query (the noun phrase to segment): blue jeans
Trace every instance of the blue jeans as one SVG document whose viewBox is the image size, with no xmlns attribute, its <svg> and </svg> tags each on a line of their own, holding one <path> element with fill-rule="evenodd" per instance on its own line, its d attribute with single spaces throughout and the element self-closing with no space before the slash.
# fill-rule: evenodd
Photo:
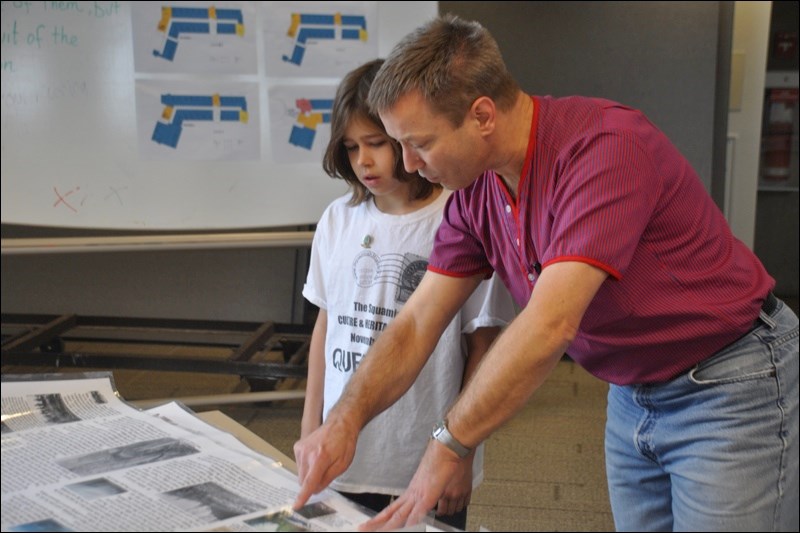
<svg viewBox="0 0 800 533">
<path fill-rule="evenodd" d="M 788 306 L 781 301 L 771 317 L 761 312 L 760 325 L 743 337 L 692 369 L 669 382 L 649 385 L 610 386 L 605 439 L 606 466 L 610 499 L 616 530 L 624 531 L 798 531 L 798 318 Z"/>
</svg>

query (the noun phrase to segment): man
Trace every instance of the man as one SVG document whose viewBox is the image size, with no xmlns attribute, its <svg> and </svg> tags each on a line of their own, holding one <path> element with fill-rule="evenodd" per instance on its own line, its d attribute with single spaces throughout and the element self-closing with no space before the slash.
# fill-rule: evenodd
<svg viewBox="0 0 800 533">
<path fill-rule="evenodd" d="M 501 334 L 433 437 L 406 492 L 363 528 L 394 528 L 420 521 L 446 493 L 461 458 L 515 414 L 542 383 L 565 352 L 595 376 L 610 382 L 606 431 L 606 464 L 612 509 L 617 530 L 798 530 L 798 318 L 771 292 L 775 283 L 752 252 L 735 238 L 693 169 L 666 137 L 639 112 L 608 100 L 578 97 L 558 99 L 525 95 L 508 73 L 494 39 L 480 25 L 449 16 L 437 18 L 406 37 L 391 53 L 374 81 L 368 98 L 391 136 L 401 142 L 405 168 L 456 191 L 449 199 L 425 276 L 401 313 L 372 347 L 324 425 L 294 445 L 302 488 L 294 505 L 300 506 L 349 465 L 360 428 L 404 393 L 423 366 L 442 329 L 479 282 L 495 270 L 523 310 Z"/>
</svg>

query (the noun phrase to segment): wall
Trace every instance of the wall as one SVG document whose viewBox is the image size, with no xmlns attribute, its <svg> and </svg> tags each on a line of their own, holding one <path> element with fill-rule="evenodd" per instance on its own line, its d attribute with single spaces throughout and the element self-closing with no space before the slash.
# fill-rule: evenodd
<svg viewBox="0 0 800 533">
<path fill-rule="evenodd" d="M 727 61 L 727 50 L 721 50 L 718 42 L 720 14 L 725 6 L 718 2 L 449 2 L 439 2 L 441 13 L 450 12 L 480 21 L 489 29 L 498 41 L 509 68 L 526 92 L 559 96 L 577 94 L 608 98 L 642 110 L 661 129 L 668 135 L 693 165 L 710 191 L 714 173 L 723 175 L 722 168 L 713 168 L 715 150 L 724 149 L 724 135 L 719 147 L 715 146 L 716 100 L 727 93 L 718 92 L 718 85 L 727 86 L 727 79 L 717 81 L 717 65 L 721 51 Z"/>
<path fill-rule="evenodd" d="M 715 168 L 715 136 L 725 136 L 725 126 L 720 130 L 716 112 L 719 89 L 717 81 L 720 2 L 439 2 L 439 12 L 451 11 L 481 20 L 498 39 L 511 68 L 527 91 L 554 94 L 584 93 L 612 98 L 643 109 L 688 153 L 710 187 L 715 176 L 725 169 Z M 2 312 L 38 312 L 211 319 L 258 320 L 303 319 L 303 301 L 298 292 L 298 279 L 305 279 L 306 249 L 266 249 L 240 251 L 105 253 L 29 256 L 2 256 Z M 30 236 L 31 228 L 12 228 L 15 236 Z M 727 98 L 727 78 L 721 83 Z"/>
<path fill-rule="evenodd" d="M 303 303 L 299 297 L 298 276 L 305 276 L 307 251 L 300 248 L 260 248 L 256 249 L 45 254 L 41 255 L 11 255 L 2 257 L 2 312 L 93 315 L 127 317 L 171 318 L 294 323 L 303 322 Z"/>
<path fill-rule="evenodd" d="M 334 181 L 325 176 L 319 165 L 309 163 L 311 182 L 299 184 L 296 173 L 263 161 L 234 164 L 222 170 L 220 164 L 184 163 L 157 166 L 151 161 L 143 171 L 136 152 L 131 45 L 130 2 L 63 2 L 57 3 L 3 2 L 3 137 L 3 238 L 41 238 L 55 243 L 60 237 L 112 237 L 155 233 L 167 229 L 183 233 L 206 229 L 226 229 L 308 231 L 307 223 L 320 214 L 326 203 L 346 189 L 340 185 L 332 194 Z M 221 320 L 300 322 L 305 320 L 305 303 L 299 292 L 307 269 L 308 246 L 284 247 L 248 247 L 190 251 L 143 247 L 142 251 L 23 254 L 6 253 L 5 244 L 2 259 L 2 313 L 31 313 L 129 316 Z M 35 196 L 41 201 L 56 185 L 42 180 L 68 180 L 72 183 L 58 184 L 60 191 L 74 190 L 80 177 L 103 183 L 108 174 L 140 184 L 146 180 L 164 183 L 167 190 L 151 196 L 144 194 L 135 210 L 128 210 L 132 203 L 114 206 L 117 197 L 104 188 L 101 197 L 112 199 L 103 218 L 78 217 L 53 219 L 39 215 L 66 206 L 51 198 L 40 206 L 28 204 L 27 188 L 36 183 L 46 193 Z M 384 54 L 408 31 L 437 12 L 437 2 L 378 2 L 379 54 Z M 228 204 L 226 212 L 216 202 L 227 194 L 216 188 L 196 186 L 170 188 L 175 167 L 233 190 L 235 180 L 245 174 L 256 183 L 266 173 L 274 182 L 270 189 L 245 193 L 243 202 Z M 43 45 L 28 44 L 28 36 L 42 26 Z M 259 2 L 242 2 L 250 10 L 266 8 Z M 52 39 L 55 29 L 68 36 L 66 42 Z M 88 197 L 80 200 L 81 207 L 92 203 Z M 100 17 L 98 7 L 112 9 Z M 295 186 L 292 198 L 284 196 Z M 260 63 L 258 80 L 264 76 Z M 39 168 L 34 176 L 23 175 Z M 168 198 L 166 209 L 159 201 Z M 132 228 L 142 232 L 125 233 Z"/>
</svg>

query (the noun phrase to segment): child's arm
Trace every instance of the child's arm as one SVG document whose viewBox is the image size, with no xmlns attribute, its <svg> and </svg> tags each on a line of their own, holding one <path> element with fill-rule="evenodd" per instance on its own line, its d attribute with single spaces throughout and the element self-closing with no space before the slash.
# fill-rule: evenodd
<svg viewBox="0 0 800 533">
<path fill-rule="evenodd" d="M 301 438 L 306 436 L 322 425 L 322 418 L 324 394 L 325 366 L 325 347 L 327 327 L 327 310 L 320 309 L 315 323 L 310 342 L 308 358 L 308 369 L 305 400 L 301 426 Z"/>
<path fill-rule="evenodd" d="M 466 359 L 462 383 L 462 391 L 484 357 L 492 343 L 499 334 L 501 330 L 500 326 L 477 328 L 474 332 L 465 335 L 466 347 Z"/>
</svg>

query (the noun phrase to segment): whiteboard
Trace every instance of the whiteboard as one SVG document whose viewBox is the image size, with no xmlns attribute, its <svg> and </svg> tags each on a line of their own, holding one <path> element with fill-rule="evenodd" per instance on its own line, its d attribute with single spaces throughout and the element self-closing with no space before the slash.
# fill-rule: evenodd
<svg viewBox="0 0 800 533">
<path fill-rule="evenodd" d="M 2 223 L 96 229 L 187 230 L 220 230 L 304 225 L 315 223 L 330 200 L 346 192 L 344 181 L 331 179 L 321 169 L 321 156 L 330 133 L 323 120 L 301 122 L 300 95 L 316 117 L 329 117 L 325 108 L 343 74 L 364 60 L 386 55 L 402 36 L 437 14 L 438 2 L 135 2 L 2 2 Z M 346 25 L 348 12 L 367 14 L 355 40 L 344 42 L 345 29 L 329 37 L 305 15 L 343 15 L 335 20 Z M 292 34 L 275 32 L 290 27 L 282 17 L 290 12 L 302 15 Z M 165 32 L 158 28 L 159 13 L 168 13 L 171 26 Z M 202 13 L 202 21 L 189 18 Z"/>
</svg>

